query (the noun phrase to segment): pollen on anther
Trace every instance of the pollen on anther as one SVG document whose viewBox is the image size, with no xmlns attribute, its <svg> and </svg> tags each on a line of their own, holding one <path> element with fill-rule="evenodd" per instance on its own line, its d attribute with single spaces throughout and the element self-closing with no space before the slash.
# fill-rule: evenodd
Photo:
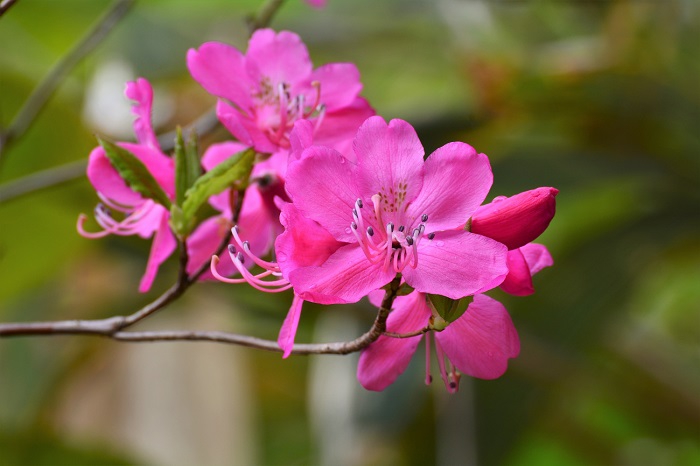
<svg viewBox="0 0 700 466">
<path fill-rule="evenodd" d="M 392 232 L 394 231 L 394 225 L 391 221 L 388 225 L 389 230 Z"/>
<path fill-rule="evenodd" d="M 427 214 L 423 214 L 421 217 L 421 221 L 423 222 L 427 222 L 428 220 L 428 216 Z"/>
<path fill-rule="evenodd" d="M 248 242 L 247 240 L 243 242 L 243 247 L 244 249 L 248 249 L 250 246 L 249 240 Z"/>
<path fill-rule="evenodd" d="M 354 222 L 352 222 L 351 225 L 350 225 L 353 230 L 357 230 L 357 228 L 358 228 L 356 223 Z"/>
<path fill-rule="evenodd" d="M 369 236 L 373 236 L 374 235 L 374 231 L 372 227 L 370 226 L 368 226 L 367 229 L 367 233 Z"/>
<path fill-rule="evenodd" d="M 363 204 L 362 200 L 358 198 L 357 202 L 356 202 L 358 207 L 361 208 L 363 208 Z"/>
<path fill-rule="evenodd" d="M 432 233 L 428 234 L 428 239 L 432 240 L 435 236 L 435 233 Z"/>
<path fill-rule="evenodd" d="M 413 245 L 414 240 L 412 236 L 407 236 L 405 239 L 408 245 L 411 246 Z"/>
<path fill-rule="evenodd" d="M 237 251 L 236 250 L 235 246 L 231 244 L 228 245 L 228 250 L 230 254 L 236 254 Z"/>
<path fill-rule="evenodd" d="M 404 232 L 405 228 L 405 226 L 401 225 L 400 227 L 399 225 L 398 231 L 400 232 Z"/>
<path fill-rule="evenodd" d="M 236 259 L 242 264 L 246 263 L 245 262 L 245 258 L 242 253 L 238 252 L 236 255 Z"/>
</svg>

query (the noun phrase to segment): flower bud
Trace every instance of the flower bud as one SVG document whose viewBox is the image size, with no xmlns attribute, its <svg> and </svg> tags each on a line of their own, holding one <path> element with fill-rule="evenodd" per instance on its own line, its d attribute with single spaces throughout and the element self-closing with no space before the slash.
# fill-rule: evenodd
<svg viewBox="0 0 700 466">
<path fill-rule="evenodd" d="M 520 193 L 511 197 L 496 198 L 491 203 L 479 207 L 471 218 L 471 232 L 491 238 L 504 244 L 511 250 L 518 248 L 534 240 L 546 229 L 555 213 L 555 197 L 558 193 L 557 189 L 549 187 L 542 187 L 536 189 Z"/>
</svg>

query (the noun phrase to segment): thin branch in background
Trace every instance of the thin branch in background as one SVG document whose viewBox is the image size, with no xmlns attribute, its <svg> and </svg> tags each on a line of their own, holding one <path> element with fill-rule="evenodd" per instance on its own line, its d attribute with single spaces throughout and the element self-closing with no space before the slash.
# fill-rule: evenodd
<svg viewBox="0 0 700 466">
<path fill-rule="evenodd" d="M 17 1 L 18 0 L 4 0 L 0 1 L 0 17 L 8 11 Z"/>
<path fill-rule="evenodd" d="M 260 9 L 256 15 L 247 18 L 247 22 L 251 35 L 255 30 L 267 27 L 271 23 L 272 19 L 284 2 L 286 0 L 268 0 Z"/>
<path fill-rule="evenodd" d="M 73 162 L 63 165 L 47 169 L 6 183 L 0 186 L 0 204 L 19 197 L 63 184 L 85 176 L 87 164 L 87 159 Z"/>
<path fill-rule="evenodd" d="M 0 156 L 10 143 L 24 134 L 34 121 L 56 89 L 71 70 L 102 41 L 127 12 L 135 0 L 117 0 L 110 9 L 84 37 L 58 63 L 35 89 L 17 114 L 8 128 L 0 136 Z"/>
<path fill-rule="evenodd" d="M 91 335 L 107 337 L 118 341 L 131 342 L 198 341 L 232 344 L 270 351 L 282 352 L 277 342 L 244 335 L 218 331 L 153 331 L 133 332 L 120 330 L 138 321 L 134 316 L 145 314 L 141 318 L 147 316 L 146 310 L 161 303 L 160 308 L 174 299 L 186 289 L 176 284 L 156 301 L 134 314 L 125 318 L 121 316 L 98 320 L 88 320 L 0 324 L 0 337 L 50 335 Z M 367 347 L 386 332 L 386 322 L 400 286 L 401 276 L 397 275 L 391 283 L 384 297 L 374 322 L 368 331 L 356 339 L 346 342 L 310 344 L 295 344 L 292 352 L 299 355 L 320 354 L 347 354 L 359 351 Z"/>
</svg>

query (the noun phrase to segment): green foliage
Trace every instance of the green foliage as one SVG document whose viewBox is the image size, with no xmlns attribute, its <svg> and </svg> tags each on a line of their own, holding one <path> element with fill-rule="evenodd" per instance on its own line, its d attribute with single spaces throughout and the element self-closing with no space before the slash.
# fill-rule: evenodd
<svg viewBox="0 0 700 466">
<path fill-rule="evenodd" d="M 429 306 L 438 314 L 434 318 L 431 327 L 435 330 L 440 331 L 447 327 L 449 323 L 453 322 L 463 315 L 469 305 L 474 298 L 471 296 L 456 300 L 441 295 L 427 294 Z"/>
<path fill-rule="evenodd" d="M 131 152 L 117 145 L 105 140 L 98 138 L 99 143 L 103 148 L 112 165 L 129 186 L 130 188 L 147 198 L 154 200 L 165 207 L 169 209 L 171 205 L 169 197 L 143 163 Z"/>
<path fill-rule="evenodd" d="M 188 233 L 199 209 L 206 203 L 211 196 L 219 193 L 229 188 L 240 190 L 247 186 L 248 181 L 255 157 L 255 151 L 250 148 L 233 155 L 199 178 L 195 182 L 186 192 L 182 206 L 182 218 L 186 228 L 180 233 Z"/>
<path fill-rule="evenodd" d="M 178 126 L 174 153 L 175 167 L 176 203 L 178 206 L 182 206 L 185 199 L 186 191 L 193 186 L 196 181 L 202 173 L 202 170 L 199 157 L 199 148 L 198 137 L 195 131 L 192 131 L 186 143 L 183 138 L 182 129 Z"/>
</svg>

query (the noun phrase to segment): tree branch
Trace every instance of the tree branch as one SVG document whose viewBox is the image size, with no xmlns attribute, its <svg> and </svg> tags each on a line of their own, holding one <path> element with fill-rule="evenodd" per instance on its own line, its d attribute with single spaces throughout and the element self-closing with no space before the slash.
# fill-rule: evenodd
<svg viewBox="0 0 700 466">
<path fill-rule="evenodd" d="M 21 136 L 31 125 L 65 76 L 88 54 L 99 44 L 126 13 L 133 4 L 135 0 L 117 0 L 110 9 L 98 22 L 89 33 L 80 40 L 68 54 L 64 56 L 35 89 L 20 110 L 8 128 L 0 136 L 0 155 L 11 142 Z"/>
<path fill-rule="evenodd" d="M 0 16 L 4 15 L 17 1 L 18 0 L 4 0 L 0 1 Z"/>
<path fill-rule="evenodd" d="M 125 317 L 121 316 L 98 320 L 79 320 L 48 322 L 0 324 L 0 338 L 8 337 L 48 335 L 91 335 L 107 337 L 118 341 L 129 342 L 199 341 L 224 343 L 277 352 L 282 352 L 277 342 L 244 335 L 218 331 L 148 331 L 138 332 L 120 331 L 124 328 L 140 320 L 179 296 L 189 285 L 180 287 L 176 284 L 157 300 L 130 316 Z M 314 344 L 295 344 L 292 353 L 301 355 L 318 354 L 347 354 L 364 349 L 386 332 L 386 322 L 400 285 L 401 276 L 397 275 L 391 283 L 389 289 L 386 293 L 373 324 L 367 332 L 352 341 Z"/>
</svg>

